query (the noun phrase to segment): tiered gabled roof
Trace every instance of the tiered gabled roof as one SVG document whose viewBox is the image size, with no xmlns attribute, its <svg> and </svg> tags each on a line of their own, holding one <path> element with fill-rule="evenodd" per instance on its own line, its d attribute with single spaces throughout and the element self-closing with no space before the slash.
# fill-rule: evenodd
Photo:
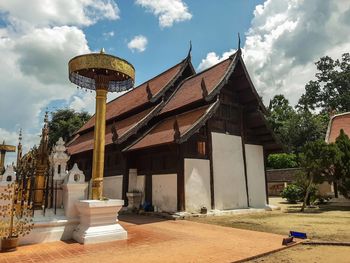
<svg viewBox="0 0 350 263">
<path fill-rule="evenodd" d="M 133 135 L 142 129 L 143 134 L 128 141 L 123 145 L 128 145 L 123 151 L 129 151 L 147 148 L 168 143 L 181 143 L 185 141 L 195 132 L 199 130 L 216 111 L 220 104 L 218 97 L 223 87 L 229 84 L 237 96 L 238 104 L 246 110 L 245 119 L 248 137 L 258 137 L 268 152 L 273 152 L 281 149 L 266 121 L 265 116 L 266 110 L 251 81 L 241 56 L 241 49 L 227 59 L 197 74 L 194 71 L 190 61 L 190 56 L 175 66 L 113 101 L 107 105 L 106 145 L 113 143 L 121 144 Z M 78 131 L 79 136 L 68 146 L 71 154 L 93 149 L 93 131 L 94 117 Z M 192 75 L 182 80 L 175 88 L 174 83 L 180 80 L 181 75 L 187 66 L 191 68 Z M 117 139 L 112 140 L 113 135 L 111 131 L 113 118 L 116 122 Z M 168 90 L 173 92 L 160 102 L 160 98 Z M 146 132 L 146 126 L 152 118 L 153 127 Z M 142 110 L 136 111 L 148 104 L 152 106 Z M 87 140 L 86 130 L 92 133 Z M 121 118 L 129 114 L 129 118 Z M 123 131 L 121 127 L 127 127 Z"/>
<path fill-rule="evenodd" d="M 161 121 L 144 134 L 140 139 L 129 146 L 125 149 L 123 149 L 127 151 L 143 149 L 160 145 L 171 143 L 180 143 L 187 140 L 187 139 L 201 128 L 205 123 L 215 112 L 219 104 L 219 101 L 216 101 L 215 103 L 190 111 L 177 115 L 173 116 Z"/>
<path fill-rule="evenodd" d="M 108 124 L 105 131 L 105 144 L 108 145 L 113 143 L 113 138 L 112 140 L 113 135 L 112 128 L 114 126 L 116 130 L 116 133 L 119 137 L 114 139 L 118 140 L 124 140 L 126 133 L 132 133 L 133 130 L 139 122 L 148 117 L 150 113 L 154 112 L 155 110 L 159 109 L 159 105 L 152 107 L 147 109 L 141 112 L 123 120 Z M 93 131 L 76 136 L 73 140 L 68 146 L 68 153 L 72 155 L 81 152 L 92 150 L 94 145 L 94 135 Z"/>
<path fill-rule="evenodd" d="M 126 113 L 131 111 L 148 103 L 153 103 L 166 92 L 167 89 L 171 87 L 174 83 L 181 75 L 187 66 L 192 66 L 189 58 L 186 59 L 155 77 L 145 82 L 137 87 L 108 103 L 106 107 L 106 121 L 119 117 Z M 94 127 L 95 119 L 94 115 L 88 122 L 77 131 L 77 134 Z"/>
<path fill-rule="evenodd" d="M 213 91 L 227 83 L 227 79 L 232 72 L 237 61 L 238 54 L 236 52 L 233 56 L 219 63 L 208 69 L 190 77 L 183 81 L 179 86 L 176 91 L 173 95 L 169 100 L 162 110 L 160 114 L 161 114 L 173 111 L 182 107 L 201 100 L 211 98 Z"/>
<path fill-rule="evenodd" d="M 190 60 L 190 55 L 186 59 L 155 77 L 108 103 L 106 107 L 106 136 L 105 140 L 106 146 L 113 143 L 112 125 L 115 125 L 117 137 L 113 139 L 116 143 L 121 143 L 137 132 L 139 128 L 148 123 L 149 120 L 161 110 L 165 103 L 161 99 L 167 90 L 174 86 L 175 82 L 183 75 L 186 68 L 190 68 L 191 74 L 195 73 Z M 95 121 L 94 115 L 86 124 L 77 131 L 73 139 L 67 145 L 69 154 L 75 154 L 91 150 L 93 149 L 93 129 Z"/>
</svg>

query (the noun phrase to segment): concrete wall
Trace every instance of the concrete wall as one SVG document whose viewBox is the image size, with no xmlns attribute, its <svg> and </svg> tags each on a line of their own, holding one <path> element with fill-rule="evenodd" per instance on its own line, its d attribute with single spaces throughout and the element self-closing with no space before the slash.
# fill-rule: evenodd
<svg viewBox="0 0 350 263">
<path fill-rule="evenodd" d="M 264 159 L 263 146 L 246 144 L 245 146 L 246 156 L 247 169 L 248 185 L 249 201 L 250 207 L 263 208 L 266 204 L 265 176 L 264 163 Z"/>
<path fill-rule="evenodd" d="M 242 146 L 241 138 L 242 137 L 218 133 L 212 133 L 213 169 L 214 184 L 215 204 L 215 208 L 220 210 L 227 209 L 243 208 L 247 206 L 246 188 L 244 172 L 244 168 Z"/>
<path fill-rule="evenodd" d="M 121 175 L 116 175 L 118 176 L 114 176 L 104 177 L 103 186 L 103 195 L 108 198 L 115 199 L 122 199 L 122 192 L 123 180 L 123 176 Z"/>
<path fill-rule="evenodd" d="M 210 165 L 209 160 L 197 159 L 185 159 L 184 165 L 185 185 L 185 210 L 189 212 L 199 212 L 201 207 L 205 207 L 211 210 L 210 182 Z"/>
<path fill-rule="evenodd" d="M 141 200 L 141 204 L 144 204 L 145 200 L 145 175 L 139 175 L 137 176 L 136 189 L 138 190 L 142 193 Z"/>
<path fill-rule="evenodd" d="M 153 205 L 157 207 L 161 211 L 165 211 L 172 212 L 177 211 L 177 174 L 164 174 L 160 175 L 152 175 L 152 201 Z"/>
</svg>

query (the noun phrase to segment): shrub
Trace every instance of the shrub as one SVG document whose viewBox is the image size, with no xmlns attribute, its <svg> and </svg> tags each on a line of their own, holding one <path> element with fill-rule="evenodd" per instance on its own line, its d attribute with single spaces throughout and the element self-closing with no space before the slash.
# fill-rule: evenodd
<svg viewBox="0 0 350 263">
<path fill-rule="evenodd" d="M 281 197 L 285 199 L 290 203 L 296 203 L 302 199 L 303 195 L 303 191 L 300 187 L 295 184 L 289 184 L 281 193 Z"/>
<path fill-rule="evenodd" d="M 274 169 L 293 168 L 298 167 L 297 158 L 298 157 L 294 154 L 281 153 L 279 154 L 271 154 L 268 156 L 267 165 L 270 168 Z"/>
</svg>

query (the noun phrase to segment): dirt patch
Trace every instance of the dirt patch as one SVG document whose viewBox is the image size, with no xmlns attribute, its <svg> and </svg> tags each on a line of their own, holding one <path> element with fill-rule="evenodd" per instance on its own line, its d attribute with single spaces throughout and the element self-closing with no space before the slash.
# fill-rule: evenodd
<svg viewBox="0 0 350 263">
<path fill-rule="evenodd" d="M 350 247 L 326 246 L 313 246 L 299 245 L 285 250 L 283 250 L 275 253 L 264 257 L 249 261 L 247 262 L 256 263 L 274 263 L 278 262 L 289 263 L 303 262 L 318 263 L 328 263 L 332 262 L 343 263 L 349 263 Z"/>
<path fill-rule="evenodd" d="M 278 203 L 283 201 L 279 198 L 275 198 L 270 201 L 283 207 L 278 211 L 239 215 L 222 216 L 199 218 L 191 218 L 190 220 L 198 222 L 220 225 L 230 227 L 266 232 L 284 235 L 288 235 L 290 230 L 297 231 L 306 232 L 311 240 L 338 241 L 350 242 L 350 206 L 333 205 L 331 204 L 322 206 L 315 208 L 308 208 L 305 213 L 300 213 L 300 204 L 292 205 Z"/>
<path fill-rule="evenodd" d="M 290 230 L 306 232 L 309 239 L 313 240 L 328 241 L 350 242 L 350 203 L 346 201 L 344 202 L 334 202 L 316 207 L 306 209 L 305 213 L 300 213 L 300 204 L 287 204 L 280 198 L 271 198 L 270 203 L 281 207 L 281 210 L 277 211 L 252 214 L 236 215 L 199 218 L 191 218 L 191 220 L 203 223 L 213 224 L 236 228 L 279 234 L 287 236 Z M 349 256 L 350 254 L 350 247 L 298 245 L 294 247 L 253 260 L 248 262 L 274 262 L 285 262 L 283 263 L 305 262 L 330 263 L 328 262 L 346 263 L 350 262 Z"/>
</svg>

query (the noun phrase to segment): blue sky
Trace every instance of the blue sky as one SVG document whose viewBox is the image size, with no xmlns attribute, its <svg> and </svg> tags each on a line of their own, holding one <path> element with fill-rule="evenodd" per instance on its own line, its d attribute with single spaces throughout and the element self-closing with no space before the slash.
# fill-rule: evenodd
<svg viewBox="0 0 350 263">
<path fill-rule="evenodd" d="M 241 43 L 243 58 L 256 89 L 266 105 L 274 95 L 283 94 L 294 105 L 304 91 L 305 84 L 314 77 L 316 71 L 314 63 L 325 54 L 338 59 L 342 53 L 350 52 L 350 0 L 342 0 L 193 0 L 48 0 L 27 0 L 24 6 L 22 0 L 0 0 L 0 55 L 2 59 L 0 66 L 0 141 L 4 140 L 12 144 L 17 144 L 19 128 L 23 129 L 23 142 L 25 151 L 39 142 L 44 112 L 64 107 L 94 112 L 94 94 L 80 91 L 68 81 L 67 66 L 69 59 L 77 55 L 97 51 L 104 47 L 107 52 L 126 59 L 136 67 L 136 85 L 146 81 L 182 60 L 188 52 L 190 39 L 193 43 L 192 62 L 196 70 L 202 70 L 215 64 L 232 54 L 237 46 L 237 33 L 241 32 Z M 16 154 L 8 155 L 7 163 L 13 162 Z M 108 99 L 112 99 L 121 94 L 111 94 Z"/>
<path fill-rule="evenodd" d="M 244 33 L 249 29 L 256 4 L 260 4 L 264 1 L 248 0 L 241 1 L 223 0 L 219 1 L 207 0 L 194 0 L 185 2 L 192 14 L 192 19 L 190 20 L 175 24 L 169 28 L 160 28 L 156 17 L 131 1 L 119 1 L 118 4 L 120 11 L 120 19 L 115 21 L 101 21 L 94 25 L 83 29 L 86 35 L 89 45 L 92 50 L 99 50 L 102 46 L 109 53 L 125 58 L 135 66 L 136 72 L 137 83 L 143 82 L 176 63 L 186 56 L 189 46 L 190 39 L 193 45 L 192 59 L 195 67 L 197 67 L 201 60 L 208 52 L 213 51 L 221 53 L 237 46 L 237 32 L 241 32 L 242 46 L 244 45 Z M 126 45 L 135 35 L 144 35 L 148 40 L 148 44 L 145 52 L 131 52 Z M 114 36 L 103 36 L 109 32 L 114 32 Z"/>
</svg>

